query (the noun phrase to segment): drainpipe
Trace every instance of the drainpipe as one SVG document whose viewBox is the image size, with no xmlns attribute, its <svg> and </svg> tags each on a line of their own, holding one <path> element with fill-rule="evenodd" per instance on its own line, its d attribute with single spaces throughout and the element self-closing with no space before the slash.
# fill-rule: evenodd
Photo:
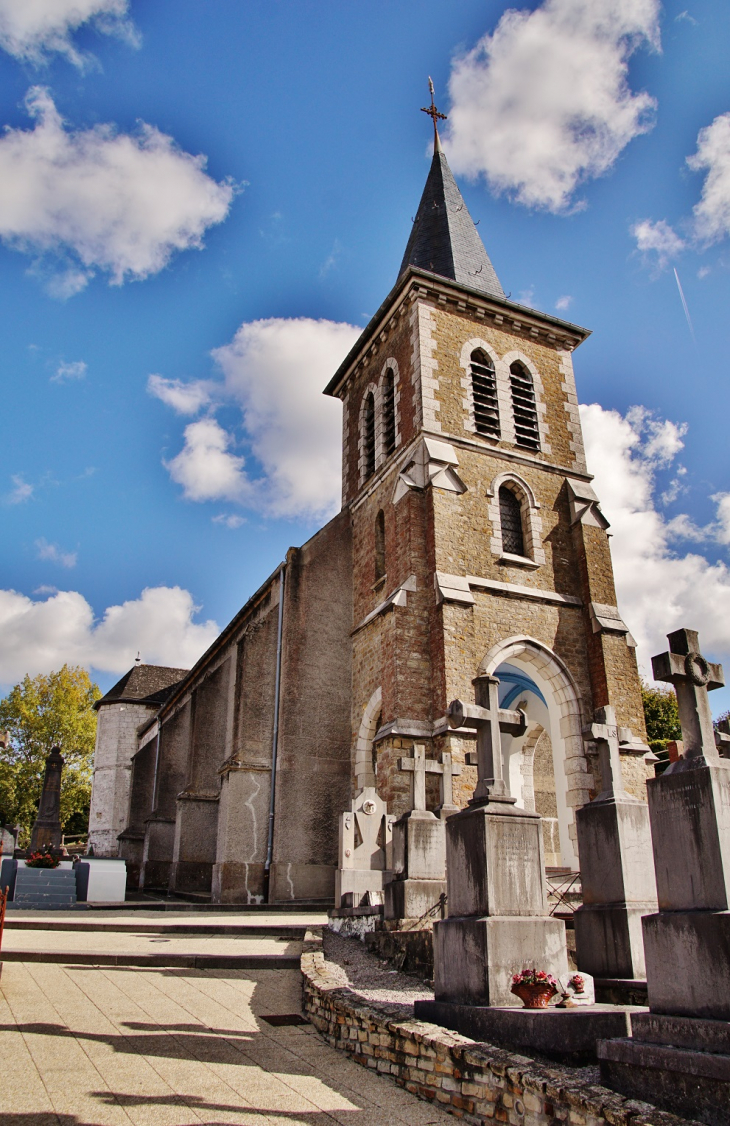
<svg viewBox="0 0 730 1126">
<path fill-rule="evenodd" d="M 278 744 L 282 645 L 285 578 L 286 561 L 281 566 L 279 574 L 279 598 L 277 634 L 274 713 L 272 744 L 272 755 L 270 793 L 270 800 L 266 858 L 264 868 L 264 884 L 265 902 L 269 902 L 270 878 L 273 850 L 276 789 L 276 777 Z"/>
</svg>

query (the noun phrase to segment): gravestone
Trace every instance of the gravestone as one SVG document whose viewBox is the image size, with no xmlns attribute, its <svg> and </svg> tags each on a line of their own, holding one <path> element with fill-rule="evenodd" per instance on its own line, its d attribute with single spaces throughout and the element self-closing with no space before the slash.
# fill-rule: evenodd
<svg viewBox="0 0 730 1126">
<path fill-rule="evenodd" d="M 715 1126 L 729 1121 L 730 1091 L 730 761 L 720 756 L 716 743 L 707 691 L 724 685 L 722 668 L 701 656 L 697 632 L 682 628 L 669 635 L 669 650 L 652 660 L 654 678 L 673 684 L 677 697 L 684 753 L 647 786 L 659 911 L 642 919 L 650 1012 L 632 1016 L 633 1038 L 601 1043 L 598 1047 L 603 1081 L 622 1093 L 641 1098 Z"/>
<path fill-rule="evenodd" d="M 641 921 L 643 916 L 658 909 L 653 867 L 648 861 L 651 854 L 651 836 L 647 803 L 630 796 L 623 787 L 619 748 L 621 732 L 617 726 L 613 707 L 607 706 L 596 711 L 596 722 L 585 729 L 583 733 L 597 744 L 603 788 L 594 800 L 577 811 L 576 820 L 583 902 L 575 914 L 576 958 L 579 970 L 599 978 L 643 980 L 646 972 Z"/>
<path fill-rule="evenodd" d="M 391 878 L 392 836 L 393 816 L 388 814 L 385 802 L 379 797 L 374 787 L 365 787 L 352 802 L 350 809 L 340 814 L 339 829 L 339 861 L 335 879 L 335 908 L 358 908 L 366 897 L 371 903 L 379 896 L 381 904 L 384 885 Z"/>
<path fill-rule="evenodd" d="M 60 821 L 60 803 L 61 779 L 64 762 L 59 747 L 53 747 L 46 760 L 42 792 L 37 815 L 31 834 L 30 853 L 46 848 L 61 851 L 62 828 Z"/>
<path fill-rule="evenodd" d="M 437 1001 L 487 1006 L 512 1004 L 511 979 L 514 972 L 534 966 L 558 977 L 568 974 L 564 923 L 546 914 L 541 816 L 517 807 L 503 776 L 500 731 L 518 735 L 526 729 L 525 713 L 499 709 L 497 678 L 484 675 L 474 679 L 476 704 L 469 705 L 456 700 L 449 706 L 448 719 L 453 727 L 469 726 L 477 729 L 477 785 L 468 807 L 446 821 L 448 918 L 437 922 L 434 929 L 435 995 Z"/>
<path fill-rule="evenodd" d="M 416 744 L 411 759 L 399 758 L 399 769 L 410 772 L 411 780 L 411 809 L 393 824 L 393 865 L 394 879 L 385 886 L 385 918 L 389 920 L 399 919 L 424 920 L 424 925 L 430 925 L 429 913 L 433 911 L 446 893 L 445 870 L 445 821 L 426 809 L 426 772 L 439 774 L 443 779 L 445 766 L 451 774 L 450 756 L 447 764 L 426 758 L 425 746 Z"/>
</svg>

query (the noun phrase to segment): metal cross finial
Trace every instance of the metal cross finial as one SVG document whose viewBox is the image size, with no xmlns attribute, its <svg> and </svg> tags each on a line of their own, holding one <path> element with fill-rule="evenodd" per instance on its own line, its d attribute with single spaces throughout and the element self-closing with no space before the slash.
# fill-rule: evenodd
<svg viewBox="0 0 730 1126">
<path fill-rule="evenodd" d="M 446 120 L 447 116 L 437 110 L 434 101 L 434 86 L 431 78 L 429 75 L 429 88 L 431 96 L 431 103 L 430 107 L 421 107 L 421 111 L 427 114 L 432 118 L 434 129 L 434 152 L 440 151 L 440 144 L 438 132 L 438 120 Z"/>
</svg>

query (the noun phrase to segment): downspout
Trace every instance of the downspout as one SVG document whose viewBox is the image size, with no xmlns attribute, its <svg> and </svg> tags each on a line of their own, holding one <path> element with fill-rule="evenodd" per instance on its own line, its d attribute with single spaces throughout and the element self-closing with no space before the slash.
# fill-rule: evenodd
<svg viewBox="0 0 730 1126">
<path fill-rule="evenodd" d="M 264 868 L 264 885 L 265 901 L 270 903 L 270 874 L 273 852 L 276 789 L 276 777 L 278 746 L 282 643 L 286 561 L 281 566 L 279 574 L 279 598 L 277 634 L 274 713 L 272 743 L 272 754 L 270 792 L 270 800 L 266 858 Z"/>
</svg>

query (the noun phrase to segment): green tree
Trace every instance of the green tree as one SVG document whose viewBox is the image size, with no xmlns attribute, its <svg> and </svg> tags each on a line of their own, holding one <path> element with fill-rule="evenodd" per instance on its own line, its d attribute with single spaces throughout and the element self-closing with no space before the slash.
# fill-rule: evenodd
<svg viewBox="0 0 730 1126">
<path fill-rule="evenodd" d="M 658 754 L 665 750 L 668 741 L 681 741 L 682 735 L 675 692 L 669 687 L 652 686 L 642 683 L 642 696 L 648 739 L 652 750 Z"/>
<path fill-rule="evenodd" d="M 27 844 L 40 800 L 46 757 L 54 746 L 59 746 L 65 758 L 61 794 L 61 823 L 67 831 L 84 832 L 87 825 L 97 717 L 92 705 L 102 694 L 84 668 L 65 665 L 59 671 L 31 678 L 28 674 L 0 703 L 0 731 L 6 732 L 5 746 L 0 745 L 0 819 L 6 824 L 21 826 L 20 844 Z"/>
</svg>

